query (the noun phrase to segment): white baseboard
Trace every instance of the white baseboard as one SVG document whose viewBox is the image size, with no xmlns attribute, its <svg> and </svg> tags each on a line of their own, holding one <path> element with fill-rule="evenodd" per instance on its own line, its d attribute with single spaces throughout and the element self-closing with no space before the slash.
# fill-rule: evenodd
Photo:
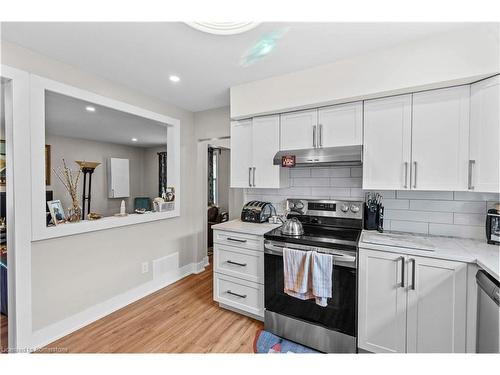
<svg viewBox="0 0 500 375">
<path fill-rule="evenodd" d="M 34 351 L 55 341 L 83 327 L 116 311 L 134 302 L 191 274 L 197 274 L 202 272 L 208 264 L 208 257 L 197 263 L 191 263 L 179 268 L 170 274 L 163 277 L 159 280 L 153 280 L 136 287 L 69 317 L 58 322 L 36 331 L 32 333 L 30 349 Z"/>
</svg>

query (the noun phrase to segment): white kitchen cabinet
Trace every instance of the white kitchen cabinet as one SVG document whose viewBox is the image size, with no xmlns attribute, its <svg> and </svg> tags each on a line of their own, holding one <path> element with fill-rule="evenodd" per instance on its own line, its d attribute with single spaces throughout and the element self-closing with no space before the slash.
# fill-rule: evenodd
<svg viewBox="0 0 500 375">
<path fill-rule="evenodd" d="M 411 171 L 412 189 L 425 190 L 449 190 L 462 191 L 467 190 L 467 168 L 469 156 L 468 150 L 469 124 L 470 85 L 421 92 L 413 94 L 412 139 L 412 166 Z"/>
<path fill-rule="evenodd" d="M 483 192 L 499 192 L 500 146 L 499 142 L 500 134 L 500 120 L 499 116 L 500 110 L 499 106 L 500 100 L 500 76 L 496 76 L 471 85 L 471 110 L 469 150 L 470 154 L 469 159 L 469 167 L 468 186 L 469 190 Z"/>
<path fill-rule="evenodd" d="M 278 115 L 258 117 L 253 119 L 252 142 L 252 156 L 253 160 L 252 181 L 252 187 L 263 188 L 277 188 L 286 186 L 287 183 L 288 169 L 283 168 L 279 165 L 273 165 L 273 158 L 279 149 L 280 119 Z"/>
<path fill-rule="evenodd" d="M 358 344 L 360 348 L 372 352 L 450 353 L 455 352 L 466 352 L 466 319 L 467 267 L 465 263 L 373 250 L 359 249 L 358 326 Z"/>
<path fill-rule="evenodd" d="M 465 263 L 435 259 L 424 257 L 408 256 L 408 282 L 407 321 L 407 353 L 466 353 L 466 321 L 467 267 Z"/>
<path fill-rule="evenodd" d="M 285 113 L 281 115 L 281 138 L 280 142 L 281 146 L 280 150 L 294 150 L 312 148 L 317 146 L 317 135 L 318 113 L 317 109 Z"/>
<path fill-rule="evenodd" d="M 329 147 L 355 145 L 361 145 L 363 136 L 363 102 L 354 102 L 345 104 L 321 108 L 318 111 L 318 147 Z"/>
<path fill-rule="evenodd" d="M 286 187 L 288 183 L 288 169 L 282 168 L 273 164 L 274 155 L 279 151 L 279 115 L 256 117 L 252 119 L 241 121 L 234 121 L 231 125 L 231 188 L 275 188 Z"/>
<path fill-rule="evenodd" d="M 411 116 L 412 96 L 410 94 L 365 101 L 364 106 L 364 136 L 363 159 L 363 189 L 394 190 L 410 190 L 411 139 Z"/>
<path fill-rule="evenodd" d="M 238 188 L 249 187 L 251 183 L 252 151 L 252 119 L 239 121 L 234 121 L 231 123 L 230 156 L 231 160 L 230 165 L 231 188 Z"/>
<path fill-rule="evenodd" d="M 358 310 L 358 346 L 365 350 L 378 353 L 400 353 L 405 352 L 406 344 L 406 292 L 402 282 L 405 278 L 403 270 L 405 258 L 399 254 L 365 250 L 360 251 L 359 263 Z"/>
</svg>

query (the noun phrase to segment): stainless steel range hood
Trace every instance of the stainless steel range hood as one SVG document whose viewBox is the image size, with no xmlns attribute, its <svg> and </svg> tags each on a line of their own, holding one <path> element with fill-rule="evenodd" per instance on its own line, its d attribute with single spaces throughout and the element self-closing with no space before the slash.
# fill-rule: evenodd
<svg viewBox="0 0 500 375">
<path fill-rule="evenodd" d="M 281 165 L 283 156 L 295 155 L 296 166 L 357 166 L 362 165 L 362 145 L 356 145 L 354 146 L 345 146 L 322 148 L 316 148 L 296 150 L 292 150 L 280 151 L 273 157 L 273 165 Z"/>
</svg>

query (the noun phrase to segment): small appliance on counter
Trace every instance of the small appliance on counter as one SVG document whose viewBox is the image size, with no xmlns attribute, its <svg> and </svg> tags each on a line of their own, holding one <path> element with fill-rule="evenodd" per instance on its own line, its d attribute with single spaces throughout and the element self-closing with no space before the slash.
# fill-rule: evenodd
<svg viewBox="0 0 500 375">
<path fill-rule="evenodd" d="M 382 233 L 383 232 L 383 228 L 384 208 L 382 204 L 382 196 L 377 193 L 367 193 L 364 206 L 364 229 L 369 230 L 376 230 Z"/>
<path fill-rule="evenodd" d="M 250 201 L 244 205 L 241 215 L 241 221 L 246 222 L 261 223 L 268 222 L 269 218 L 276 214 L 276 210 L 274 206 L 269 202 L 255 201 Z"/>
<path fill-rule="evenodd" d="M 500 203 L 494 206 L 494 208 L 488 210 L 486 218 L 486 231 L 487 243 L 490 244 L 500 245 Z"/>
</svg>

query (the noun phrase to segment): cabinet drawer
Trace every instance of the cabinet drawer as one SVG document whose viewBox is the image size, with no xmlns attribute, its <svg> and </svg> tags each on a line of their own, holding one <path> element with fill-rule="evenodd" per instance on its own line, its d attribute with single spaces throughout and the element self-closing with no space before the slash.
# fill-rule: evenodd
<svg viewBox="0 0 500 375">
<path fill-rule="evenodd" d="M 214 271 L 219 273 L 244 279 L 252 282 L 263 283 L 264 253 L 237 247 L 219 244 L 214 244 Z"/>
<path fill-rule="evenodd" d="M 220 244 L 224 244 L 232 246 L 240 247 L 259 251 L 263 251 L 263 237 L 249 234 L 240 233 L 224 231 L 218 231 L 217 229 L 214 233 L 214 242 Z"/>
<path fill-rule="evenodd" d="M 239 279 L 218 273 L 214 273 L 214 299 L 218 302 L 250 313 L 258 316 L 263 317 L 264 300 L 263 285 Z"/>
</svg>

